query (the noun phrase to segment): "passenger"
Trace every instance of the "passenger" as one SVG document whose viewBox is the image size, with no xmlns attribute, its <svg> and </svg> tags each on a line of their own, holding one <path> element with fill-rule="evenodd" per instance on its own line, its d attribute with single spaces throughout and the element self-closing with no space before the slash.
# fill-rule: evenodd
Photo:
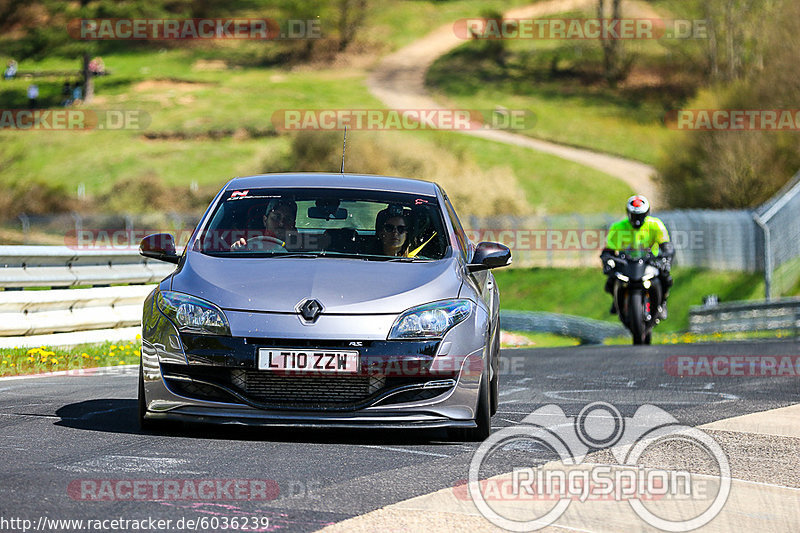
<svg viewBox="0 0 800 533">
<path fill-rule="evenodd" d="M 297 232 L 296 226 L 297 204 L 293 200 L 283 199 L 271 200 L 267 207 L 266 213 L 263 217 L 263 222 L 265 229 L 263 236 L 271 239 L 275 239 L 285 244 L 290 235 Z M 246 238 L 242 237 L 232 244 L 231 249 L 234 250 L 247 247 L 248 241 Z M 264 241 L 264 238 L 252 237 L 250 240 Z"/>
<path fill-rule="evenodd" d="M 408 236 L 409 230 L 408 217 L 404 214 L 402 206 L 392 205 L 378 213 L 376 217 L 376 249 L 378 254 L 392 256 L 404 256 L 408 256 L 409 240 Z"/>
</svg>

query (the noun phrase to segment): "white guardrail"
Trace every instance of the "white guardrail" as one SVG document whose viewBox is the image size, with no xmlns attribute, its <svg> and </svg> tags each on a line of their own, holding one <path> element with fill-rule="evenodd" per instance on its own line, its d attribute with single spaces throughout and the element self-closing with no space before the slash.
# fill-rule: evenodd
<svg viewBox="0 0 800 533">
<path fill-rule="evenodd" d="M 135 326 L 140 324 L 143 302 L 156 283 L 175 270 L 175 265 L 144 258 L 135 250 L 77 250 L 61 246 L 0 246 L 0 286 L 4 289 L 0 294 L 0 336 L 29 335 Z M 43 287 L 51 290 L 21 290 Z M 128 284 L 116 286 L 110 284 Z"/>
</svg>

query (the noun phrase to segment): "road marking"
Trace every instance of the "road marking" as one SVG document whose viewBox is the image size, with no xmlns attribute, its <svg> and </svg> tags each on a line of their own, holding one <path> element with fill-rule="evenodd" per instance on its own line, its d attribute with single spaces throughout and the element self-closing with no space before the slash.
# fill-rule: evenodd
<svg viewBox="0 0 800 533">
<path fill-rule="evenodd" d="M 147 457 L 112 455 L 106 455 L 65 465 L 55 465 L 57 469 L 81 473 L 111 472 L 134 473 L 167 474 L 203 474 L 203 471 L 180 470 L 179 467 L 193 463 L 189 459 L 165 457 Z"/>
<path fill-rule="evenodd" d="M 28 379 L 34 379 L 50 377 L 60 377 L 64 376 L 77 377 L 75 376 L 86 377 L 100 375 L 133 375 L 128 372 L 129 369 L 138 368 L 138 365 L 119 365 L 115 366 L 77 369 L 36 374 L 0 377 L 0 381 L 4 381 Z"/>
<path fill-rule="evenodd" d="M 688 395 L 696 395 L 702 397 L 697 400 L 678 400 L 671 397 L 661 397 L 653 394 L 645 403 L 640 397 L 630 397 L 629 401 L 625 396 L 626 390 L 596 389 L 581 389 L 577 390 L 545 391 L 543 394 L 550 399 L 569 402 L 589 402 L 598 400 L 611 401 L 609 397 L 614 398 L 612 403 L 619 404 L 633 404 L 640 405 L 644 403 L 678 405 L 697 405 L 709 403 L 718 403 L 739 400 L 739 397 L 733 394 L 717 392 L 695 390 L 675 389 Z M 657 390 L 637 389 L 631 391 L 641 396 L 651 392 L 656 394 Z M 604 393 L 603 398 L 597 397 L 597 393 Z"/>
<path fill-rule="evenodd" d="M 505 396 L 517 393 L 517 392 L 521 392 L 530 390 L 529 388 L 525 387 L 517 387 L 515 388 L 511 388 L 499 393 L 499 396 Z"/>
<path fill-rule="evenodd" d="M 440 457 L 450 458 L 450 455 L 424 451 L 390 447 L 385 446 L 369 445 L 361 445 L 359 446 L 374 449 L 379 449 L 406 453 Z"/>
</svg>

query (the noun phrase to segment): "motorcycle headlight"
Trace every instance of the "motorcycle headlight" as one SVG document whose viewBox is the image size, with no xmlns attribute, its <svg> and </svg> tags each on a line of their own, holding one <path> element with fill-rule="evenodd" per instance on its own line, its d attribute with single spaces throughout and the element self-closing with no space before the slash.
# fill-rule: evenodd
<svg viewBox="0 0 800 533">
<path fill-rule="evenodd" d="M 230 330 L 227 318 L 221 309 L 209 302 L 187 294 L 171 291 L 160 291 L 157 298 L 157 306 L 177 327 L 179 331 L 183 332 L 230 336 Z"/>
<path fill-rule="evenodd" d="M 647 265 L 645 269 L 645 272 L 642 279 L 645 280 L 649 280 L 657 276 L 658 276 L 659 272 L 657 268 L 651 265 Z"/>
<path fill-rule="evenodd" d="M 422 338 L 426 339 L 441 338 L 446 332 L 457 324 L 463 321 L 472 313 L 474 305 L 470 300 L 459 299 L 457 300 L 446 300 L 423 305 L 406 310 L 396 319 L 391 329 L 388 339 L 415 339 Z"/>
</svg>

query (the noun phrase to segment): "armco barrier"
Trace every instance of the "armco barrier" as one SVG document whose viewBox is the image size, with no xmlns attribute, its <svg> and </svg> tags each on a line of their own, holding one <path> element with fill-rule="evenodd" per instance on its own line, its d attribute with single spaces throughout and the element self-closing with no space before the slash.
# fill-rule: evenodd
<svg viewBox="0 0 800 533">
<path fill-rule="evenodd" d="M 0 246 L 0 286 L 5 289 L 0 294 L 0 336 L 31 335 L 126 327 L 140 325 L 143 300 L 155 286 L 151 284 L 159 281 L 175 270 L 175 265 L 141 257 L 136 250 L 77 250 L 60 246 Z M 18 290 L 32 287 L 43 288 L 57 288 L 50 290 Z M 65 288 L 88 285 L 92 288 Z M 115 287 L 109 284 L 129 284 Z"/>
<path fill-rule="evenodd" d="M 729 332 L 764 331 L 787 329 L 793 330 L 796 336 L 800 327 L 800 298 L 785 298 L 771 301 L 737 302 L 725 303 L 712 306 L 691 307 L 689 319 L 691 332 L 705 334 Z"/>
<path fill-rule="evenodd" d="M 175 265 L 154 260 L 148 260 L 139 255 L 137 250 L 77 250 L 62 246 L 7 246 L 0 246 L 0 287 L 7 288 L 42 287 L 61 287 L 90 286 L 129 283 L 156 283 L 174 271 Z"/>
<path fill-rule="evenodd" d="M 0 291 L 0 336 L 23 335 L 30 335 L 134 326 L 141 324 L 143 300 L 154 289 L 155 285 L 131 285 L 127 286 L 102 287 L 79 289 L 65 289 L 34 291 Z"/>
<path fill-rule="evenodd" d="M 602 344 L 605 338 L 626 335 L 626 331 L 621 325 L 587 318 L 553 313 L 518 311 L 500 311 L 500 327 L 505 330 L 552 333 L 577 338 L 586 344 Z"/>
</svg>

